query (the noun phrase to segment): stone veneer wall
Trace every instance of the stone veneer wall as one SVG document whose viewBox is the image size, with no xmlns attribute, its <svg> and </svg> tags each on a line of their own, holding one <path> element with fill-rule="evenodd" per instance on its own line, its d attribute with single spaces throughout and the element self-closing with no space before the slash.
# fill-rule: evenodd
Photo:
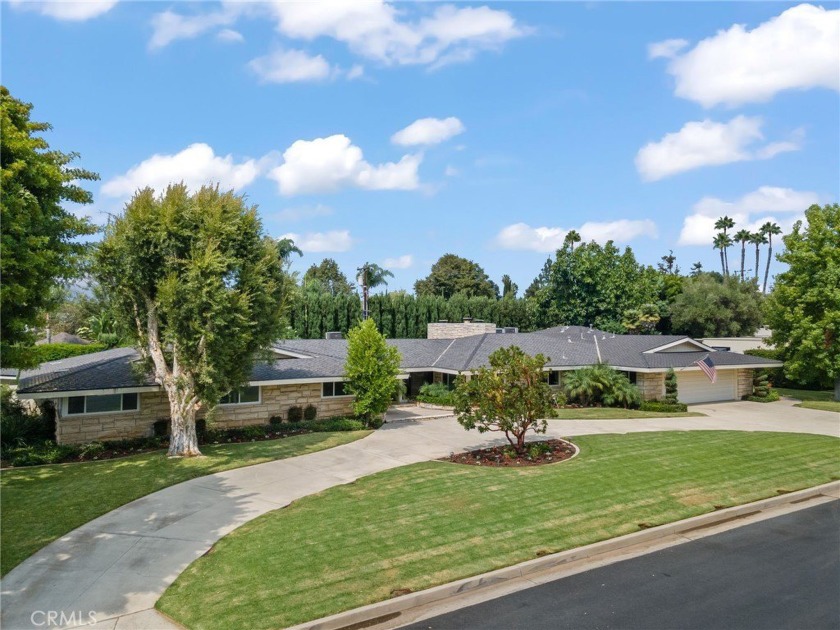
<svg viewBox="0 0 840 630">
<path fill-rule="evenodd" d="M 753 369 L 746 368 L 748 369 L 739 369 L 737 375 L 737 396 L 739 400 L 746 396 L 752 395 L 753 391 Z"/>
<path fill-rule="evenodd" d="M 306 384 L 261 386 L 261 403 L 224 406 L 218 407 L 213 414 L 211 425 L 220 428 L 227 428 L 267 424 L 271 416 L 287 417 L 288 409 L 293 406 L 305 407 L 312 403 L 318 410 L 318 419 L 352 414 L 352 396 L 321 398 L 322 387 L 320 383 Z M 140 409 L 136 412 L 127 412 L 64 416 L 58 420 L 57 439 L 59 443 L 84 443 L 93 441 L 121 439 L 152 436 L 154 422 L 169 417 L 169 404 L 165 393 L 161 391 L 139 393 Z M 199 418 L 204 417 L 205 413 L 199 412 Z"/>
<path fill-rule="evenodd" d="M 637 376 L 636 384 L 640 391 L 643 400 L 647 401 L 656 400 L 664 398 L 665 392 L 665 373 L 643 373 L 639 372 Z"/>
<path fill-rule="evenodd" d="M 437 322 L 427 324 L 427 339 L 451 339 L 486 334 L 495 334 L 497 326 L 493 323 L 479 322 Z"/>
</svg>

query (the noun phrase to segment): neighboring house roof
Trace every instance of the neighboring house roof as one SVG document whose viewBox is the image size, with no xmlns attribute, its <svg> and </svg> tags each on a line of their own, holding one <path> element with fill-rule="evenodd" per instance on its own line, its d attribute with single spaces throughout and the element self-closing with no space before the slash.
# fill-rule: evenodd
<svg viewBox="0 0 840 630">
<path fill-rule="evenodd" d="M 18 374 L 18 368 L 0 368 L 0 380 L 5 381 L 12 381 L 17 380 Z"/>
<path fill-rule="evenodd" d="M 781 366 L 781 362 L 722 351 L 706 350 L 703 344 L 684 336 L 649 335 L 616 335 L 595 329 L 572 326 L 552 328 L 531 333 L 501 334 L 484 334 L 452 339 L 394 339 L 387 342 L 399 350 L 402 357 L 401 368 L 407 371 L 439 371 L 456 372 L 473 370 L 488 363 L 490 354 L 499 348 L 515 345 L 530 355 L 541 354 L 548 359 L 547 368 L 572 369 L 601 362 L 620 368 L 642 371 L 689 367 L 709 353 L 718 367 L 727 368 L 742 366 L 761 367 Z M 119 348 L 48 363 L 21 375 L 19 395 L 156 386 L 151 376 L 144 376 L 135 368 L 140 356 L 135 349 Z M 346 339 L 319 340 L 283 340 L 275 343 L 273 349 L 277 355 L 287 357 L 256 363 L 251 374 L 251 383 L 330 380 L 342 378 L 347 352 Z M 692 351 L 680 351 L 685 344 Z"/>
<path fill-rule="evenodd" d="M 64 332 L 60 332 L 51 335 L 49 341 L 45 337 L 36 341 L 36 345 L 41 345 L 49 343 L 60 343 L 82 345 L 87 345 L 91 343 L 91 341 L 82 338 L 74 334 Z"/>
</svg>

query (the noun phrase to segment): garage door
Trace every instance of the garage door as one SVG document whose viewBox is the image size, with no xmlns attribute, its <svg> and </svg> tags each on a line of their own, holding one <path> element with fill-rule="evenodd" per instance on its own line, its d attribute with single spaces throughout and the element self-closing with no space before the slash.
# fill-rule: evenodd
<svg viewBox="0 0 840 630">
<path fill-rule="evenodd" d="M 702 371 L 677 372 L 678 388 L 678 395 L 680 402 L 689 404 L 694 403 L 733 400 L 737 400 L 737 370 L 717 370 L 717 381 L 713 384 Z"/>
</svg>

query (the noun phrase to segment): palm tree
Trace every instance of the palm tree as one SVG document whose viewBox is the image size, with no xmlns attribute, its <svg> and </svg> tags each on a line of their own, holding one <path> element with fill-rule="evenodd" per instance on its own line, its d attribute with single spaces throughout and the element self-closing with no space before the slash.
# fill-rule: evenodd
<svg viewBox="0 0 840 630">
<path fill-rule="evenodd" d="M 725 255 L 725 249 L 732 245 L 732 240 L 729 236 L 722 232 L 716 235 L 713 240 L 713 248 L 720 250 L 720 254 L 722 270 L 724 276 L 728 275 L 728 267 Z"/>
<path fill-rule="evenodd" d="M 724 235 L 727 235 L 727 230 L 733 228 L 735 224 L 734 220 L 727 216 L 723 216 L 716 221 L 714 229 L 721 230 Z M 724 258 L 725 266 L 724 264 L 725 269 L 724 274 L 729 276 L 728 257 L 728 247 L 732 245 L 732 241 L 730 238 L 727 246 L 722 250 Z"/>
<path fill-rule="evenodd" d="M 365 262 L 358 270 L 359 274 L 356 280 L 361 284 L 363 292 L 363 319 L 367 319 L 368 313 L 368 300 L 369 290 L 378 286 L 387 285 L 386 277 L 394 277 L 392 272 L 374 263 Z"/>
<path fill-rule="evenodd" d="M 740 271 L 741 281 L 743 282 L 745 278 L 745 247 L 751 236 L 751 233 L 745 229 L 740 229 L 734 236 L 734 241 L 741 243 L 741 262 Z"/>
<path fill-rule="evenodd" d="M 767 236 L 768 242 L 768 252 L 766 265 L 762 292 L 766 294 L 767 283 L 768 281 L 770 264 L 772 259 L 772 236 L 781 234 L 782 232 L 781 228 L 776 224 L 771 222 L 767 222 L 761 226 L 760 231 Z"/>
<path fill-rule="evenodd" d="M 277 240 L 277 248 L 279 256 L 284 263 L 288 262 L 292 253 L 297 253 L 300 257 L 304 253 L 297 247 L 292 239 L 288 238 L 282 238 Z"/>
<path fill-rule="evenodd" d="M 760 256 L 760 246 L 767 243 L 767 238 L 760 230 L 751 234 L 749 242 L 755 246 L 756 262 L 755 261 L 754 277 L 756 284 L 758 283 Z"/>
<path fill-rule="evenodd" d="M 570 244 L 573 252 L 574 250 L 575 243 L 579 243 L 582 239 L 580 234 L 575 230 L 570 230 L 565 237 L 564 242 Z"/>
</svg>

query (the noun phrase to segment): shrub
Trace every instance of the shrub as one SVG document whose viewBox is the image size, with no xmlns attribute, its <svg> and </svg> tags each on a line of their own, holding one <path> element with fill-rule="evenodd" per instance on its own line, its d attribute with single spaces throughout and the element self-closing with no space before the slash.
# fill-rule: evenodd
<svg viewBox="0 0 840 630">
<path fill-rule="evenodd" d="M 46 408 L 39 412 L 32 412 L 15 396 L 10 388 L 3 386 L 0 395 L 0 445 L 4 450 L 11 447 L 37 443 L 55 439 L 55 421 L 50 409 Z"/>
<path fill-rule="evenodd" d="M 556 390 L 554 393 L 554 405 L 557 407 L 562 407 L 566 405 L 568 401 L 566 395 L 562 391 Z"/>
<path fill-rule="evenodd" d="M 78 455 L 80 459 L 92 459 L 102 454 L 105 450 L 105 445 L 100 442 L 91 442 L 80 447 L 79 450 Z"/>
<path fill-rule="evenodd" d="M 283 417 L 278 415 L 274 415 L 270 417 L 269 422 L 270 426 L 274 428 L 283 423 Z"/>
<path fill-rule="evenodd" d="M 665 377 L 665 402 L 672 404 L 676 404 L 679 402 L 678 397 L 678 384 L 677 377 L 673 369 L 669 368 Z"/>
<path fill-rule="evenodd" d="M 303 418 L 303 409 L 299 406 L 293 406 L 288 409 L 287 416 L 288 421 L 294 423 L 301 422 Z"/>
<path fill-rule="evenodd" d="M 245 426 L 240 429 L 242 436 L 247 439 L 255 439 L 263 437 L 266 433 L 266 427 L 258 425 L 253 425 L 249 426 Z"/>
<path fill-rule="evenodd" d="M 664 401 L 642 401 L 639 408 L 642 411 L 670 413 L 679 412 L 687 412 L 687 405 L 683 403 L 671 403 Z"/>
<path fill-rule="evenodd" d="M 79 356 L 109 349 L 107 345 L 102 343 L 80 344 L 56 343 L 54 344 L 43 344 L 34 346 L 33 351 L 35 359 L 38 364 L 51 361 L 55 361 L 71 357 Z"/>
<path fill-rule="evenodd" d="M 300 427 L 315 432 L 350 431 L 357 431 L 365 429 L 363 421 L 346 418 L 332 418 L 319 421 L 307 422 L 301 423 Z"/>
<path fill-rule="evenodd" d="M 589 406 L 599 404 L 627 408 L 637 406 L 642 398 L 637 387 L 630 383 L 626 375 L 609 367 L 605 364 L 597 364 L 592 366 L 572 371 L 566 374 L 563 379 L 565 393 L 570 401 L 579 403 L 583 406 Z"/>
<path fill-rule="evenodd" d="M 454 405 L 454 393 L 447 386 L 441 383 L 426 383 L 420 389 L 417 398 L 421 402 L 446 406 L 450 406 Z"/>
<path fill-rule="evenodd" d="M 528 446 L 528 456 L 532 459 L 537 459 L 543 455 L 548 454 L 552 450 L 550 445 L 545 442 L 534 442 Z"/>
<path fill-rule="evenodd" d="M 317 409 L 314 405 L 310 404 L 304 408 L 303 413 L 303 419 L 306 421 L 312 421 L 316 419 L 317 415 Z"/>
<path fill-rule="evenodd" d="M 753 384 L 752 397 L 765 398 L 769 395 L 771 390 L 768 381 L 768 375 L 763 373 L 755 372 L 753 380 Z"/>
<path fill-rule="evenodd" d="M 744 400 L 763 403 L 774 402 L 780 400 L 780 395 L 778 391 L 770 388 L 766 395 L 762 396 L 758 395 L 746 396 L 745 395 Z"/>
</svg>

